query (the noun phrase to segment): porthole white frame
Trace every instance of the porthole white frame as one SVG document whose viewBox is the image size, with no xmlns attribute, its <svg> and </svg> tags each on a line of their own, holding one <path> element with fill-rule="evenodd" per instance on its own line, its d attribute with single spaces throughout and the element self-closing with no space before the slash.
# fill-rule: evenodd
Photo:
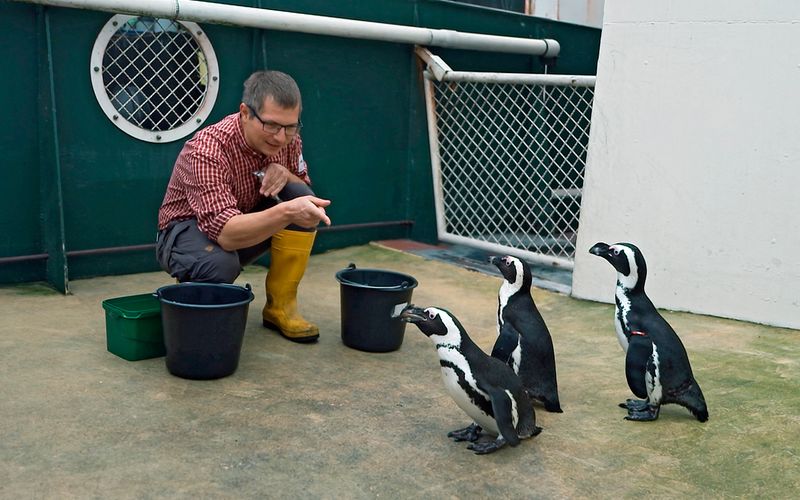
<svg viewBox="0 0 800 500">
<path fill-rule="evenodd" d="M 103 79 L 103 59 L 110 40 L 120 27 L 132 19 L 142 16 L 118 14 L 111 17 L 99 33 L 92 50 L 89 69 L 92 86 L 97 101 L 104 113 L 113 124 L 125 133 L 140 140 L 153 143 L 166 143 L 178 140 L 187 136 L 199 128 L 209 116 L 218 96 L 220 75 L 218 62 L 213 48 L 207 36 L 198 24 L 186 21 L 174 20 L 190 33 L 203 52 L 206 62 L 208 74 L 205 94 L 202 103 L 191 118 L 184 123 L 172 129 L 160 131 L 147 130 L 126 120 L 115 107 L 106 91 Z"/>
</svg>

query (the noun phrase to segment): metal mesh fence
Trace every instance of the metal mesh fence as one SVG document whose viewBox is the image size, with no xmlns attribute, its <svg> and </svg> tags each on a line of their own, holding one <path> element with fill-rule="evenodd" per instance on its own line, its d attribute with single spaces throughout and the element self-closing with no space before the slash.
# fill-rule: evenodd
<svg viewBox="0 0 800 500">
<path fill-rule="evenodd" d="M 154 131 L 170 130 L 184 124 L 193 117 L 201 105 L 206 94 L 207 72 L 205 57 L 193 35 L 181 24 L 173 20 L 139 17 L 122 24 L 110 40 L 103 57 L 103 84 L 111 102 L 123 119 L 143 129 Z"/>
<path fill-rule="evenodd" d="M 432 81 L 438 148 L 440 190 L 438 204 L 441 209 L 439 227 L 444 234 L 551 257 L 553 262 L 573 261 L 590 124 L 593 87 L 495 83 L 478 83 L 467 81 Z"/>
</svg>

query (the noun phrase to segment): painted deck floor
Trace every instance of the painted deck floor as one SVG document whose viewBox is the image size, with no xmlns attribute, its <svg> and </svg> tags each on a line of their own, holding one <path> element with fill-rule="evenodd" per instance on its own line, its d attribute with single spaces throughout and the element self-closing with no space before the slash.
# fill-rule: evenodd
<svg viewBox="0 0 800 500">
<path fill-rule="evenodd" d="M 578 300 L 539 287 L 532 292 L 555 340 L 562 414 L 550 414 L 537 406 L 537 421 L 545 430 L 538 436 L 488 456 L 476 456 L 445 434 L 470 422 L 445 392 L 433 343 L 410 324 L 400 349 L 386 354 L 367 353 L 346 347 L 340 339 L 339 285 L 333 275 L 349 264 L 408 273 L 420 281 L 412 296 L 418 306 L 436 305 L 453 311 L 479 345 L 489 351 L 496 337 L 494 318 L 499 278 L 440 259 L 372 244 L 314 255 L 300 291 L 301 310 L 321 327 L 321 341 L 312 345 L 296 345 L 261 327 L 264 268 L 248 267 L 236 283 L 251 283 L 257 299 L 251 304 L 238 371 L 216 381 L 191 381 L 169 375 L 163 358 L 129 362 L 106 352 L 103 299 L 150 292 L 172 281 L 162 272 L 72 281 L 73 295 L 62 296 L 39 284 L 0 287 L 0 498 L 10 498 L 795 498 L 800 488 L 800 332 L 686 313 L 663 312 L 682 338 L 709 405 L 710 421 L 700 424 L 679 406 L 665 406 L 657 422 L 629 423 L 617 404 L 629 396 L 624 373 L 624 357 L 613 332 L 613 305 Z M 609 295 L 612 299 L 614 276 L 609 268 Z"/>
</svg>

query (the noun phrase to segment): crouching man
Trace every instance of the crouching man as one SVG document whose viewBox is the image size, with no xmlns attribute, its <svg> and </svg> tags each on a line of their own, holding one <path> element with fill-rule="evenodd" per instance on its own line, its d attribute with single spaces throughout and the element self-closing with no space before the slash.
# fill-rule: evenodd
<svg viewBox="0 0 800 500">
<path fill-rule="evenodd" d="M 319 223 L 331 224 L 325 210 L 331 201 L 315 197 L 303 154 L 300 134 L 302 103 L 298 85 L 289 75 L 276 71 L 259 71 L 247 78 L 238 112 L 200 130 L 185 144 L 176 161 L 158 217 L 157 257 L 162 268 L 181 282 L 233 283 L 244 267 L 269 250 L 271 263 L 266 279 L 266 304 L 262 312 L 263 324 L 290 340 L 303 343 L 316 341 L 319 336 L 318 327 L 302 318 L 297 307 L 297 290 L 306 268 Z"/>
</svg>

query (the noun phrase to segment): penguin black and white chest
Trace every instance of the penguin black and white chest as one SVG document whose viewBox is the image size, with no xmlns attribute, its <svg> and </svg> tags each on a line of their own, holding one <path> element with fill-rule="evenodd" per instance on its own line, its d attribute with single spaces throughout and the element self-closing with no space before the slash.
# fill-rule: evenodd
<svg viewBox="0 0 800 500">
<path fill-rule="evenodd" d="M 617 270 L 617 282 L 615 294 L 615 327 L 620 344 L 626 352 L 626 375 L 631 391 L 644 401 L 629 400 L 619 405 L 629 410 L 628 420 L 656 420 L 661 404 L 675 403 L 684 406 L 701 422 L 708 420 L 708 409 L 701 389 L 694 377 L 687 353 L 678 335 L 658 311 L 644 291 L 647 272 L 647 265 L 640 249 L 631 243 L 618 243 L 611 245 L 599 242 L 590 249 L 591 253 L 608 261 Z"/>
<path fill-rule="evenodd" d="M 531 271 L 527 263 L 513 256 L 497 257 L 493 256 L 488 260 L 498 268 L 504 279 L 498 293 L 497 325 L 498 337 L 492 352 L 492 356 L 508 363 L 521 378 L 530 396 L 535 399 L 542 401 L 547 411 L 562 413 L 558 393 L 555 356 L 552 339 L 548 328 L 533 300 L 531 293 Z"/>
<path fill-rule="evenodd" d="M 401 312 L 401 320 L 414 324 L 435 343 L 440 362 L 442 376 L 446 390 L 459 407 L 477 424 L 447 434 L 457 441 L 472 441 L 468 448 L 479 454 L 492 453 L 507 443 L 515 447 L 520 441 L 538 434 L 541 430 L 535 423 L 535 411 L 520 378 L 507 365 L 483 352 L 470 338 L 456 317 L 444 309 L 430 307 L 423 309 L 410 305 Z M 493 441 L 477 442 L 481 430 L 497 438 Z"/>
</svg>

